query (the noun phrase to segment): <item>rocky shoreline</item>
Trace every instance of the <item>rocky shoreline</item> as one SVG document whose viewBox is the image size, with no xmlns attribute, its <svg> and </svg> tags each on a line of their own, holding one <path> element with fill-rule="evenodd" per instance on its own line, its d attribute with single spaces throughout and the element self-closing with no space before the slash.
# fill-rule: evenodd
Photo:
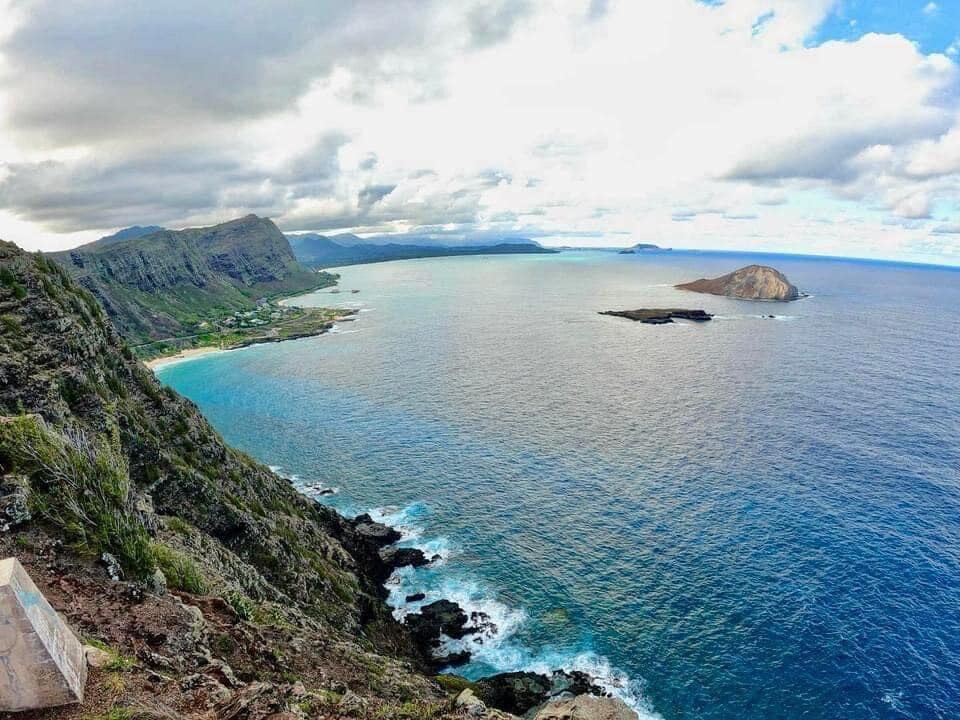
<svg viewBox="0 0 960 720">
<path fill-rule="evenodd" d="M 557 669 L 548 674 L 520 671 L 501 673 L 472 682 L 458 678 L 468 685 L 464 692 L 469 693 L 461 705 L 476 701 L 487 707 L 515 715 L 523 715 L 552 701 L 567 700 L 584 695 L 606 698 L 611 697 L 584 672 Z M 457 603 L 448 599 L 439 599 L 422 606 L 418 612 L 407 615 L 401 623 L 409 632 L 431 671 L 435 672 L 467 664 L 472 656 L 468 650 L 446 654 L 442 651 L 444 639 L 457 640 L 490 628 L 491 620 L 484 612 L 468 613 Z M 440 556 L 427 557 L 419 548 L 396 547 L 396 543 L 403 537 L 400 531 L 365 514 L 346 520 L 345 526 L 350 532 L 342 532 L 338 538 L 357 558 L 362 560 L 371 576 L 381 583 L 381 598 L 385 601 L 389 594 L 383 585 L 396 570 L 406 566 L 419 567 L 438 561 Z M 423 592 L 408 596 L 409 601 L 425 600 Z"/>
</svg>

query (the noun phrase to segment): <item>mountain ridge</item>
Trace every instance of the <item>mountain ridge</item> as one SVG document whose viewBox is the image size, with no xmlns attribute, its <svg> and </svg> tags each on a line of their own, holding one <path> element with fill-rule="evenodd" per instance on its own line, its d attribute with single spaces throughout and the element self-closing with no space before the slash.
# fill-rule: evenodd
<svg viewBox="0 0 960 720">
<path fill-rule="evenodd" d="M 62 265 L 103 305 L 121 333 L 135 344 L 194 332 L 198 324 L 216 314 L 250 310 L 260 298 L 299 293 L 334 284 L 335 278 L 328 274 L 312 272 L 297 261 L 286 238 L 269 219 L 249 215 L 217 225 L 176 231 L 163 229 L 143 234 L 118 238 L 114 235 L 74 249 L 49 254 Z"/>
<path fill-rule="evenodd" d="M 366 242 L 355 236 L 326 236 L 314 233 L 307 233 L 298 235 L 288 235 L 292 250 L 300 262 L 312 267 L 332 267 L 407 259 L 469 255 L 508 254 L 545 254 L 558 252 L 524 239 L 481 245 L 431 245 L 396 243 L 382 243 Z"/>
</svg>

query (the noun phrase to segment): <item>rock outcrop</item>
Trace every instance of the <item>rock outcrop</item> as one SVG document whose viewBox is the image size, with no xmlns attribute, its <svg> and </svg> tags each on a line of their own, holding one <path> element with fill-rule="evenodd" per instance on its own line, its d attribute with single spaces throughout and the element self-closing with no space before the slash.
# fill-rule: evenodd
<svg viewBox="0 0 960 720">
<path fill-rule="evenodd" d="M 699 322 L 710 321 L 713 316 L 700 309 L 692 310 L 672 308 L 674 309 L 643 309 L 619 311 L 602 311 L 598 314 L 625 318 L 647 324 L 665 324 L 672 323 L 674 319 L 684 319 Z"/>
<path fill-rule="evenodd" d="M 523 715 L 532 709 L 556 697 L 589 694 L 600 697 L 604 695 L 603 690 L 594 684 L 586 674 L 579 672 L 556 671 L 549 676 L 537 673 L 520 671 L 503 673 L 476 681 L 474 689 L 477 697 L 489 706 L 516 715 Z"/>
<path fill-rule="evenodd" d="M 703 279 L 676 285 L 676 288 L 697 292 L 743 299 L 758 300 L 789 301 L 798 299 L 803 296 L 798 289 L 788 281 L 785 275 L 772 267 L 757 265 L 750 265 L 720 277 L 711 279 Z"/>
<path fill-rule="evenodd" d="M 586 695 L 573 698 L 550 701 L 538 710 L 533 720 L 637 720 L 637 713 L 631 709 L 621 700 L 614 698 L 603 698 Z"/>
</svg>

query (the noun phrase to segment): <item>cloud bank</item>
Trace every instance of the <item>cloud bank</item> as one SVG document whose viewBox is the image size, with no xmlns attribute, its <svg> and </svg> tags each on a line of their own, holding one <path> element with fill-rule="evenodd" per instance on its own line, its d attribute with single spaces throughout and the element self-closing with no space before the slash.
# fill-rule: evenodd
<svg viewBox="0 0 960 720">
<path fill-rule="evenodd" d="M 949 52 L 927 52 L 905 35 L 866 33 L 854 39 L 812 39 L 837 5 L 830 0 L 645 0 L 493 1 L 363 0 L 356 2 L 180 2 L 18 0 L 0 5 L 0 231 L 27 247 L 64 247 L 129 224 L 191 225 L 251 212 L 270 215 L 286 230 L 528 235 L 564 243 L 609 244 L 649 241 L 675 246 L 749 248 L 960 262 L 960 242 L 955 232 L 960 202 L 960 69 Z M 942 23 L 947 9 L 943 6 L 917 15 Z"/>
</svg>

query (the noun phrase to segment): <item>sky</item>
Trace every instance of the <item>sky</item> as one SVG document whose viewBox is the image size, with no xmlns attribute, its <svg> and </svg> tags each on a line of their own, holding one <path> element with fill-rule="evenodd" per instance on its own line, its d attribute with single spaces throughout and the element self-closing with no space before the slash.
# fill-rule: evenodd
<svg viewBox="0 0 960 720">
<path fill-rule="evenodd" d="M 548 245 L 623 246 L 644 241 L 677 248 L 756 250 L 880 258 L 960 265 L 960 0 L 457 0 L 271 0 L 165 0 L 0 0 L 0 236 L 29 249 L 64 249 L 133 225 L 202 226 L 249 213 L 272 217 L 285 232 L 419 235 L 443 239 L 528 237 Z"/>
</svg>

